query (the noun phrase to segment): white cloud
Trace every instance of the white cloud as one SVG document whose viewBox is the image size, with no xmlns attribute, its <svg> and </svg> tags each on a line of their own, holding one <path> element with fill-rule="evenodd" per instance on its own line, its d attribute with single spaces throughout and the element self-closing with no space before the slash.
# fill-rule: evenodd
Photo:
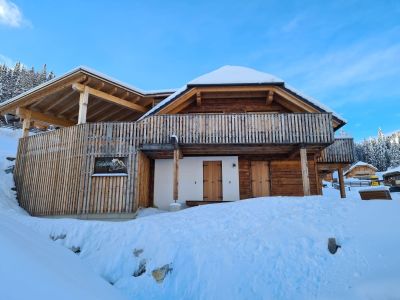
<svg viewBox="0 0 400 300">
<path fill-rule="evenodd" d="M 312 53 L 305 57 L 300 61 L 293 61 L 289 63 L 283 68 L 281 77 L 288 78 L 301 78 L 300 81 L 307 90 L 313 93 L 317 93 L 323 91 L 328 91 L 356 84 L 364 84 L 380 80 L 391 79 L 400 75 L 400 65 L 398 62 L 400 55 L 400 44 L 397 39 L 400 35 L 400 28 L 396 28 L 387 32 L 381 32 L 379 36 L 357 41 L 352 44 L 333 49 L 328 52 L 322 53 Z"/>
<path fill-rule="evenodd" d="M 8 0 L 0 0 L 0 24 L 2 24 L 13 27 L 18 27 L 22 26 L 25 22 L 21 11 L 17 5 L 12 2 Z"/>
</svg>

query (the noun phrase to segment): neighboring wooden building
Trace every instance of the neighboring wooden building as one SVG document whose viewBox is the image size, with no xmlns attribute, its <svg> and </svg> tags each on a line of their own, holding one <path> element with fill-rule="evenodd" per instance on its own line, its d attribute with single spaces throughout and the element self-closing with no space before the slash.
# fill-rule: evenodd
<svg viewBox="0 0 400 300">
<path fill-rule="evenodd" d="M 119 82 L 97 72 L 81 67 L 46 83 L 0 105 L 0 113 L 18 115 L 23 121 L 24 137 L 20 139 L 15 171 L 15 179 L 20 205 L 33 215 L 64 215 L 82 217 L 130 217 L 138 207 L 156 206 L 165 209 L 174 201 L 232 201 L 254 197 L 285 195 L 301 196 L 321 194 L 321 175 L 327 170 L 339 170 L 342 197 L 345 197 L 342 168 L 353 161 L 353 139 L 334 139 L 334 131 L 346 124 L 342 118 L 314 100 L 298 93 L 274 76 L 243 67 L 226 66 L 191 81 L 178 91 L 146 92 Z M 29 130 L 35 126 L 45 127 L 50 124 L 60 129 L 29 136 Z"/>
<path fill-rule="evenodd" d="M 346 178 L 368 179 L 372 176 L 376 175 L 377 169 L 377 168 L 370 164 L 360 161 L 356 163 L 350 166 L 351 167 L 347 170 L 346 170 L 344 174 Z"/>
<path fill-rule="evenodd" d="M 390 186 L 396 187 L 400 187 L 400 166 L 395 168 L 394 168 L 384 172 L 382 176 L 383 176 L 384 184 Z"/>
</svg>

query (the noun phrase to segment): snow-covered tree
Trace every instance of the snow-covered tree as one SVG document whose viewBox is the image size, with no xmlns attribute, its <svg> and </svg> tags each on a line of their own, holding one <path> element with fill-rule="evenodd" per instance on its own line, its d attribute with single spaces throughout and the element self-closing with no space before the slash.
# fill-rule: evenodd
<svg viewBox="0 0 400 300">
<path fill-rule="evenodd" d="M 52 72 L 48 73 L 46 65 L 39 72 L 35 72 L 34 67 L 28 70 L 18 61 L 13 68 L 9 68 L 8 66 L 4 65 L 0 65 L 0 102 L 2 102 L 28 90 L 50 79 L 54 78 L 54 73 Z"/>
<path fill-rule="evenodd" d="M 379 171 L 385 171 L 389 167 L 394 167 L 400 165 L 400 132 L 395 133 L 390 136 L 386 137 L 383 133 L 381 129 L 379 129 L 377 138 L 370 138 L 367 140 L 365 140 L 361 143 L 356 143 L 355 146 L 356 159 L 359 161 L 364 161 L 373 165 L 377 167 Z"/>
</svg>

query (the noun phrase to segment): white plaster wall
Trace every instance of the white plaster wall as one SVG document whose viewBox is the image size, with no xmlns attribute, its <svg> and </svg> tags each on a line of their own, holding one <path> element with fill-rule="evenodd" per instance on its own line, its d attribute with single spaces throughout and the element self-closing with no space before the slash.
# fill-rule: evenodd
<svg viewBox="0 0 400 300">
<path fill-rule="evenodd" d="M 179 202 L 183 203 L 187 200 L 203 200 L 203 161 L 214 160 L 222 161 L 223 197 L 223 201 L 234 201 L 240 199 L 239 188 L 239 177 L 238 156 L 219 156 L 217 157 L 185 157 L 179 161 Z M 154 204 L 161 209 L 168 209 L 171 202 L 173 202 L 172 198 L 173 188 L 173 159 L 155 159 L 154 189 Z"/>
</svg>

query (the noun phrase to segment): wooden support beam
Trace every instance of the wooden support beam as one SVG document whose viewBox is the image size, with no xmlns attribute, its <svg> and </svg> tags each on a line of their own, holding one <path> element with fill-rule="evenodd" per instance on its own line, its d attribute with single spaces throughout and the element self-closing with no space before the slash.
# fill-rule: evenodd
<svg viewBox="0 0 400 300">
<path fill-rule="evenodd" d="M 40 112 L 32 111 L 18 106 L 17 111 L 17 115 L 21 117 L 23 119 L 25 119 L 30 116 L 30 119 L 40 121 L 44 123 L 60 126 L 64 127 L 71 126 L 75 125 L 75 123 L 71 121 L 64 119 L 59 118 L 44 114 Z"/>
<path fill-rule="evenodd" d="M 321 177 L 320 177 L 318 168 L 317 159 L 319 155 L 320 154 L 316 154 L 314 157 L 314 170 L 316 178 L 316 183 L 317 193 L 318 195 L 322 195 L 322 186 Z"/>
<path fill-rule="evenodd" d="M 269 90 L 268 93 L 266 101 L 266 105 L 268 105 L 272 104 L 273 100 L 273 93 L 275 93 L 271 90 Z"/>
<path fill-rule="evenodd" d="M 89 94 L 90 94 L 103 100 L 114 104 L 122 107 L 141 112 L 146 112 L 149 110 L 148 109 L 142 106 L 128 101 L 120 98 L 101 91 L 94 89 L 95 88 L 86 87 Z M 85 86 L 81 84 L 74 84 L 72 88 L 81 92 L 85 89 Z"/>
<path fill-rule="evenodd" d="M 288 158 L 290 160 L 294 159 L 299 153 L 299 148 L 296 147 L 289 153 Z"/>
<path fill-rule="evenodd" d="M 54 108 L 56 106 L 63 101 L 68 98 L 77 91 L 73 90 L 70 90 L 72 91 L 67 92 L 65 95 L 60 98 L 56 100 L 51 104 L 47 107 L 46 108 L 44 111 L 45 112 L 47 112 Z"/>
<path fill-rule="evenodd" d="M 309 196 L 310 194 L 310 184 L 308 167 L 307 158 L 307 151 L 305 147 L 302 147 L 300 150 L 301 166 L 302 176 L 303 188 L 304 196 Z"/>
<path fill-rule="evenodd" d="M 201 92 L 197 92 L 196 97 L 196 104 L 197 106 L 201 106 Z"/>
<path fill-rule="evenodd" d="M 19 115 L 22 119 L 23 117 L 22 132 L 22 136 L 23 138 L 29 136 L 29 132 L 31 123 L 31 111 L 24 112 L 23 114 L 22 114 L 20 109 L 17 110 L 17 115 Z"/>
<path fill-rule="evenodd" d="M 124 100 L 130 96 L 130 93 L 126 91 L 120 98 Z"/>
<path fill-rule="evenodd" d="M 78 82 L 86 79 L 87 77 L 88 76 L 84 75 L 77 78 L 72 79 L 69 81 L 67 81 L 61 85 L 51 88 L 51 89 L 47 87 L 40 91 L 35 91 L 35 92 L 25 96 L 22 98 L 26 98 L 23 100 L 14 101 L 17 103 L 12 102 L 7 105 L 4 105 L 0 110 L 0 114 L 5 114 L 3 113 L 11 112 L 21 106 L 27 107 L 28 106 L 43 99 L 48 96 L 69 87 L 71 87 L 69 86 L 75 82 Z"/>
<path fill-rule="evenodd" d="M 340 193 L 341 198 L 346 198 L 345 186 L 344 182 L 343 169 L 343 165 L 340 164 L 338 168 L 338 175 L 339 179 Z"/>
<path fill-rule="evenodd" d="M 177 201 L 179 196 L 178 192 L 179 186 L 179 166 L 180 150 L 181 149 L 178 148 L 174 149 L 173 160 L 173 199 L 175 202 Z"/>
<path fill-rule="evenodd" d="M 78 124 L 81 124 L 86 123 L 87 113 L 87 109 L 89 97 L 89 89 L 86 85 L 82 91 L 80 91 L 79 105 Z"/>
</svg>

